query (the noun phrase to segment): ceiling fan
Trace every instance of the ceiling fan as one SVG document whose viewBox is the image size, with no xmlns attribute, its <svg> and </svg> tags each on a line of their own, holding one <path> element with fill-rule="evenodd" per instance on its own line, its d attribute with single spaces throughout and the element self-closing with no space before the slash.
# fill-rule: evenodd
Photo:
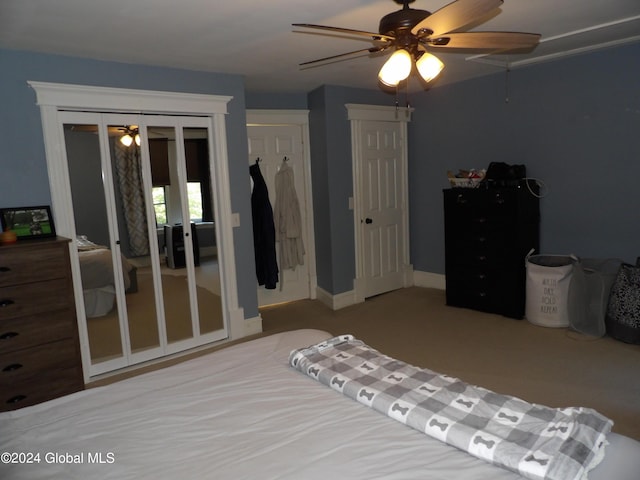
<svg viewBox="0 0 640 480">
<path fill-rule="evenodd" d="M 117 137 L 124 146 L 128 147 L 134 144 L 139 147 L 141 145 L 140 126 L 133 124 L 125 125 L 110 125 L 107 127 L 108 137 Z M 149 139 L 164 139 L 175 140 L 175 135 L 171 128 L 153 127 L 155 130 L 147 129 L 147 135 Z M 75 132 L 87 132 L 97 134 L 99 133 L 98 125 L 92 124 L 67 124 L 64 128 Z M 202 138 L 202 133 L 197 131 L 194 133 L 192 132 L 189 138 Z"/>
<path fill-rule="evenodd" d="M 465 27 L 470 28 L 486 19 L 502 5 L 503 0 L 456 0 L 433 12 L 408 7 L 416 0 L 393 0 L 403 6 L 402 9 L 385 15 L 380 21 L 378 33 L 328 26 L 303 23 L 291 24 L 294 26 L 362 37 L 367 37 L 374 43 L 373 47 L 358 50 L 301 63 L 301 68 L 365 52 L 372 53 L 394 51 L 391 56 L 382 67 L 378 75 L 382 87 L 397 87 L 415 70 L 424 82 L 429 83 L 437 77 L 444 67 L 443 63 L 429 51 L 506 53 L 516 51 L 530 51 L 538 45 L 540 34 L 516 32 L 465 32 Z"/>
</svg>

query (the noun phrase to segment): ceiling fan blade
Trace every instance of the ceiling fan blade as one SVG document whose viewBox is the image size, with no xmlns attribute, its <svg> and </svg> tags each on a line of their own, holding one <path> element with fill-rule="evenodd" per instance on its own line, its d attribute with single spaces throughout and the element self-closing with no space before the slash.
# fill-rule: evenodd
<svg viewBox="0 0 640 480">
<path fill-rule="evenodd" d="M 513 32 L 467 32 L 465 33 L 451 33 L 441 37 L 427 39 L 425 43 L 430 47 L 448 49 L 473 50 L 492 50 L 509 51 L 516 50 L 531 49 L 539 44 L 540 34 Z"/>
<path fill-rule="evenodd" d="M 308 66 L 326 61 L 333 60 L 348 56 L 366 52 L 371 53 L 375 53 L 386 50 L 390 45 L 386 45 L 384 46 L 361 49 L 345 53 L 314 60 L 305 62 L 299 64 L 300 67 Z"/>
<path fill-rule="evenodd" d="M 412 34 L 420 36 L 421 30 L 426 30 L 429 35 L 437 37 L 463 27 L 473 22 L 479 18 L 498 8 L 502 5 L 503 0 L 456 0 L 433 13 L 415 26 L 412 30 Z"/>
<path fill-rule="evenodd" d="M 396 38 L 378 33 L 335 27 L 302 23 L 296 23 L 291 26 L 298 27 L 317 29 L 331 31 L 337 33 L 343 33 L 361 36 L 365 36 L 369 37 L 373 40 L 383 40 L 392 41 Z"/>
<path fill-rule="evenodd" d="M 74 125 L 70 125 L 69 129 L 72 131 L 77 132 L 90 132 L 94 133 L 98 131 L 97 125 L 90 125 L 72 124 Z"/>
</svg>

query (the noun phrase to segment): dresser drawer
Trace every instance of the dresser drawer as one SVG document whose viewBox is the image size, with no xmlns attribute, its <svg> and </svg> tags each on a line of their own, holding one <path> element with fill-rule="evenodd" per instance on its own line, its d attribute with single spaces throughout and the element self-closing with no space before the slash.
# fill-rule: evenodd
<svg viewBox="0 0 640 480">
<path fill-rule="evenodd" d="M 53 243 L 46 246 L 39 244 L 40 248 L 12 248 L 0 247 L 0 287 L 66 277 L 68 270 L 68 243 Z"/>
<path fill-rule="evenodd" d="M 59 341 L 52 342 L 34 347 L 0 355 L 0 392 L 8 390 L 13 385 L 29 382 L 32 378 L 43 375 L 51 377 L 51 381 L 54 381 L 58 372 L 77 366 L 76 339 L 67 339 Z"/>
<path fill-rule="evenodd" d="M 512 218 L 517 214 L 518 208 L 518 203 L 517 192 L 509 190 L 485 189 L 453 189 L 444 191 L 445 213 L 451 220 L 465 223 L 485 219 Z"/>
<path fill-rule="evenodd" d="M 55 376 L 48 374 L 43 374 L 34 376 L 23 382 L 17 383 L 13 383 L 5 388 L 0 388 L 0 411 L 12 410 L 36 404 L 78 391 L 83 390 L 84 386 L 81 381 L 82 375 L 79 366 L 69 368 L 56 371 Z"/>
<path fill-rule="evenodd" d="M 449 268 L 446 273 L 446 305 L 475 309 L 488 312 L 498 312 L 506 316 L 514 318 L 522 318 L 524 314 L 524 284 L 522 272 L 517 269 L 488 268 Z"/>
<path fill-rule="evenodd" d="M 486 229 L 482 230 L 472 230 L 464 234 L 454 234 L 447 230 L 445 233 L 446 239 L 445 247 L 447 264 L 454 265 L 507 265 L 519 262 L 524 266 L 526 257 L 518 252 L 518 238 L 514 230 Z"/>
<path fill-rule="evenodd" d="M 75 338 L 76 318 L 73 310 L 68 309 L 59 311 L 26 317 L 20 317 L 7 320 L 0 320 L 0 355 L 11 352 L 66 338 Z"/>
<path fill-rule="evenodd" d="M 43 313 L 47 313 L 62 309 L 69 309 L 71 302 L 70 291 L 70 285 L 67 279 L 48 280 L 47 281 L 0 288 L 0 322 L 9 319 Z"/>
</svg>

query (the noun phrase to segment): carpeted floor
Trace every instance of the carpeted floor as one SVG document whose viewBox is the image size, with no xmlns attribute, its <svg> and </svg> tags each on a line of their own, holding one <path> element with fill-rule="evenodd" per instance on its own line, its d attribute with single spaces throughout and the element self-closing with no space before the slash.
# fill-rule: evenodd
<svg viewBox="0 0 640 480">
<path fill-rule="evenodd" d="M 469 383 L 552 407 L 582 406 L 594 408 L 615 421 L 613 430 L 640 440 L 640 346 L 622 343 L 609 337 L 591 338 L 569 330 L 535 326 L 525 320 L 515 320 L 497 315 L 445 306 L 445 291 L 414 287 L 395 291 L 369 299 L 363 303 L 334 312 L 318 301 L 307 300 L 261 309 L 264 333 L 301 328 L 319 328 L 334 334 L 350 333 L 384 353 L 412 364 L 457 377 Z"/>
<path fill-rule="evenodd" d="M 410 287 L 371 298 L 363 303 L 335 311 L 316 300 L 305 300 L 262 308 L 263 333 L 235 341 L 231 344 L 282 331 L 304 328 L 316 328 L 335 334 L 350 333 L 384 353 L 414 365 L 450 375 L 497 392 L 516 396 L 531 402 L 556 407 L 581 406 L 593 408 L 615 421 L 614 431 L 640 440 L 640 345 L 625 344 L 609 337 L 592 338 L 564 329 L 538 327 L 524 320 L 515 320 L 497 315 L 446 306 L 444 290 Z M 226 343 L 95 382 L 90 387 L 98 386 L 193 358 L 230 345 Z"/>
</svg>

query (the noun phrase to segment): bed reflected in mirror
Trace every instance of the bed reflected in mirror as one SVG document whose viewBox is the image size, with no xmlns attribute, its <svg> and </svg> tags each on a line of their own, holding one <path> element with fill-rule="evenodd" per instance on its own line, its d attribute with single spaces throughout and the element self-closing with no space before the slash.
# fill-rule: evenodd
<svg viewBox="0 0 640 480">
<path fill-rule="evenodd" d="M 111 244 L 100 153 L 100 142 L 97 125 L 73 124 L 65 124 L 64 129 L 76 233 L 85 313 L 92 364 L 120 358 L 124 355 L 119 307 L 117 301 L 114 271 L 114 253 Z"/>
</svg>

